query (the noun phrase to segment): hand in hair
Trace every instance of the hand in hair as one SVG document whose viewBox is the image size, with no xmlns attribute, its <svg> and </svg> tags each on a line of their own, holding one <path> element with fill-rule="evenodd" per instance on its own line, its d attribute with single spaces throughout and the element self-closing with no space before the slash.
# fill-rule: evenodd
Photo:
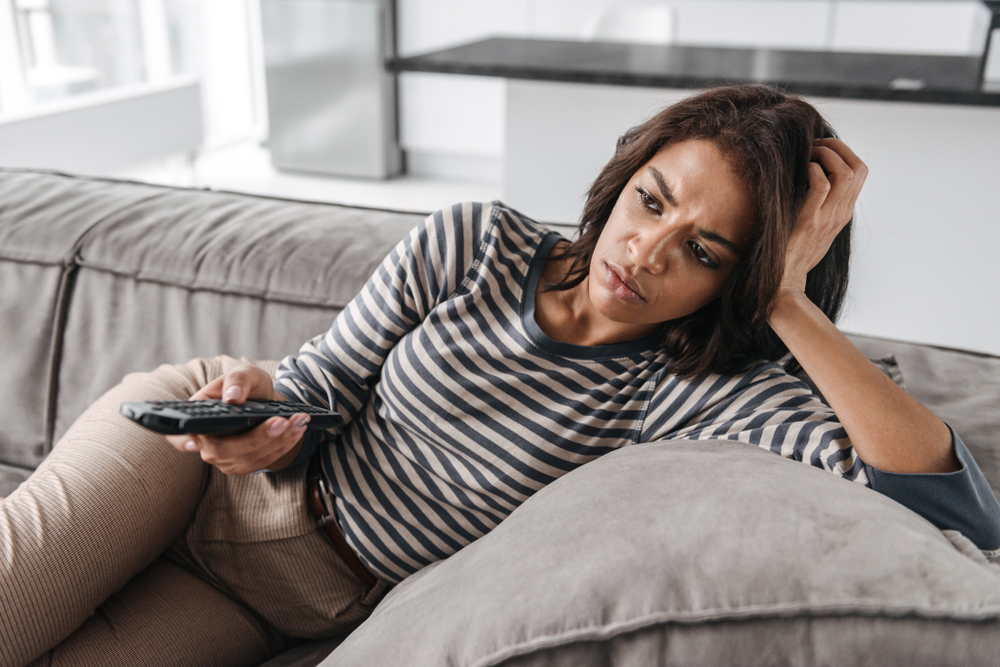
<svg viewBox="0 0 1000 667">
<path fill-rule="evenodd" d="M 830 247 L 835 237 L 851 219 L 856 201 L 868 174 L 868 168 L 860 158 L 841 140 L 833 138 L 818 139 L 814 142 L 813 159 L 809 167 L 809 187 L 804 204 L 788 241 L 784 273 L 779 291 L 786 290 L 804 293 L 807 273 L 818 264 Z"/>
<path fill-rule="evenodd" d="M 888 472 L 909 473 L 949 472 L 960 469 L 949 429 L 939 418 L 885 376 L 842 334 L 830 320 L 805 294 L 806 274 L 823 258 L 837 234 L 851 218 L 854 206 L 868 171 L 863 162 L 842 142 L 836 139 L 816 140 L 809 175 L 809 189 L 801 212 L 789 239 L 782 282 L 773 300 L 768 323 L 821 390 L 844 427 L 858 456 L 871 466 Z"/>
</svg>

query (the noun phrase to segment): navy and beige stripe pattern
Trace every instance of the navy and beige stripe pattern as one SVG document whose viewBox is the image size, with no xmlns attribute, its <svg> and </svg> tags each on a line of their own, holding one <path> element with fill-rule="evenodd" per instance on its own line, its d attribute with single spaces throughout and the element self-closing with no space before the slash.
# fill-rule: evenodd
<svg viewBox="0 0 1000 667">
<path fill-rule="evenodd" d="M 426 565 L 450 555 L 492 529 L 531 494 L 580 465 L 625 445 L 672 438 L 737 439 L 819 466 L 864 484 L 866 473 L 831 410 L 775 364 L 759 364 L 737 376 L 712 375 L 685 382 L 665 372 L 665 356 L 654 337 L 617 345 L 586 347 L 553 341 L 534 321 L 534 299 L 544 262 L 559 236 L 501 204 L 460 204 L 432 215 L 399 244 L 331 328 L 282 362 L 275 387 L 287 396 L 337 409 L 347 420 L 341 433 L 329 433 L 322 449 L 324 468 L 335 491 L 344 535 L 368 567 L 381 578 L 395 583 Z"/>
</svg>

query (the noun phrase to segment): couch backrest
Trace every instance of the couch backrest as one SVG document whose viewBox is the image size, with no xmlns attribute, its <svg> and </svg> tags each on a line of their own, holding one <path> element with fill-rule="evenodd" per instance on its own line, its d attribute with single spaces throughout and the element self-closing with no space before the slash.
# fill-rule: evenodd
<svg viewBox="0 0 1000 667">
<path fill-rule="evenodd" d="M 0 171 L 0 425 L 0 462 L 34 468 L 85 407 L 127 373 L 222 353 L 254 359 L 277 359 L 295 352 L 305 340 L 323 332 L 392 248 L 424 215 L 45 174 Z"/>
<path fill-rule="evenodd" d="M 295 352 L 305 340 L 323 333 L 388 252 L 424 215 L 405 213 L 0 169 L 0 496 L 8 492 L 39 463 L 84 408 L 127 373 L 222 353 L 254 359 L 278 359 Z M 870 358 L 896 354 L 909 391 L 954 427 L 965 440 L 996 492 L 1000 492 L 1000 357 L 855 336 L 854 340 Z"/>
</svg>

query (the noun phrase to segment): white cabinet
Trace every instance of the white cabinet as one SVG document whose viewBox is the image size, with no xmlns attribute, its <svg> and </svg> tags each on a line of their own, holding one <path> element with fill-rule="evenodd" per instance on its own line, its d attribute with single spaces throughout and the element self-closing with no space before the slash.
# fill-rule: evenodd
<svg viewBox="0 0 1000 667">
<path fill-rule="evenodd" d="M 978 0 L 948 1 L 936 0 L 677 0 L 668 3 L 674 10 L 675 42 L 688 45 L 753 46 L 793 49 L 825 49 L 876 52 L 963 54 L 980 53 L 985 40 L 988 13 Z M 503 81 L 403 73 L 400 85 L 401 146 L 419 159 L 410 161 L 427 166 L 448 155 L 467 161 L 478 157 L 481 163 L 493 162 L 497 168 L 477 170 L 480 176 L 502 170 L 504 131 L 504 120 L 498 106 L 504 99 Z M 605 0 L 398 0 L 399 54 L 404 57 L 497 35 L 565 39 L 579 39 L 589 16 L 609 3 Z"/>
</svg>

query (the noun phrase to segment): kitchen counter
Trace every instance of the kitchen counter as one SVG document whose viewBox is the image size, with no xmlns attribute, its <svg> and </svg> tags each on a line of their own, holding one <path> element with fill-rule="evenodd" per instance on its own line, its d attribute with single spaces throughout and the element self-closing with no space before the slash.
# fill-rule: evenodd
<svg viewBox="0 0 1000 667">
<path fill-rule="evenodd" d="M 981 85 L 981 56 L 912 55 L 668 45 L 633 44 L 495 37 L 451 48 L 389 61 L 388 68 L 396 72 L 429 72 L 485 76 L 511 79 L 681 89 L 696 89 L 725 84 L 758 82 L 772 84 L 795 94 L 857 100 L 879 100 L 979 106 L 1000 106 L 1000 84 Z"/>
</svg>

